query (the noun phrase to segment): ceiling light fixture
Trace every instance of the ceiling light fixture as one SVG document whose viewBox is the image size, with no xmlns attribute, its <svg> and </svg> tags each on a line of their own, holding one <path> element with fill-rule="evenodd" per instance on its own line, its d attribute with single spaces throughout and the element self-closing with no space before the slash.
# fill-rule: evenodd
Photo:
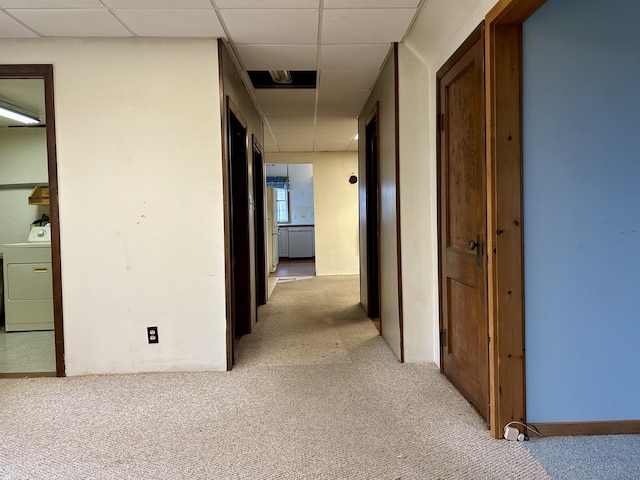
<svg viewBox="0 0 640 480">
<path fill-rule="evenodd" d="M 275 83 L 287 85 L 292 83 L 292 78 L 290 72 L 286 70 L 270 70 L 269 72 L 272 79 Z"/>
<path fill-rule="evenodd" d="M 24 124 L 27 124 L 31 125 L 40 123 L 40 119 L 36 116 L 21 109 L 13 105 L 0 101 L 0 116 L 14 120 Z"/>
</svg>

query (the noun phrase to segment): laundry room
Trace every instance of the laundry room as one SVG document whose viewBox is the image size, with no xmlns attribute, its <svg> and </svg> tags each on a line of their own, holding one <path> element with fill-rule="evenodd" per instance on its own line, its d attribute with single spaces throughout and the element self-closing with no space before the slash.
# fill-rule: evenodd
<svg viewBox="0 0 640 480">
<path fill-rule="evenodd" d="M 46 133 L 44 118 L 44 90 L 43 79 L 0 79 L 0 335 L 0 374 L 55 371 L 51 266 L 51 243 L 49 219 L 48 172 Z"/>
</svg>

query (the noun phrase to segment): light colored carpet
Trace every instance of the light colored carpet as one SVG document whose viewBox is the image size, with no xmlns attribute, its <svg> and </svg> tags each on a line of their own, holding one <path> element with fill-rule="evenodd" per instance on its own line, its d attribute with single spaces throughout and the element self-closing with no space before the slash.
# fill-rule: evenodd
<svg viewBox="0 0 640 480">
<path fill-rule="evenodd" d="M 433 365 L 400 365 L 358 305 L 357 277 L 318 277 L 307 280 L 278 283 L 269 305 L 261 307 L 259 324 L 253 333 L 239 340 L 236 366 L 232 372 L 181 374 L 149 374 L 58 379 L 53 378 L 6 380 L 0 382 L 0 479 L 477 479 L 543 479 L 550 478 L 520 443 L 492 440 L 482 420 Z"/>
</svg>

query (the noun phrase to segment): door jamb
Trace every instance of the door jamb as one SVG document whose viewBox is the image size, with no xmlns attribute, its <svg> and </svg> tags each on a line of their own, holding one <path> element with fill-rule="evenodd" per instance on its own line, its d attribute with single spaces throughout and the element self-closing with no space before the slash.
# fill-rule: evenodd
<svg viewBox="0 0 640 480">
<path fill-rule="evenodd" d="M 490 399 L 490 427 L 493 438 L 501 438 L 504 426 L 511 421 L 526 422 L 526 403 L 524 317 L 524 268 L 522 190 L 522 24 L 544 4 L 547 0 L 501 0 L 485 17 L 485 59 L 486 151 L 488 286 Z"/>
<path fill-rule="evenodd" d="M 55 130 L 55 116 L 53 64 L 31 64 L 17 65 L 0 65 L 0 78 L 29 79 L 44 79 L 44 85 L 48 176 L 50 203 L 51 243 L 53 288 L 54 331 L 55 343 L 56 377 L 65 377 L 64 343 L 61 265 L 60 240 L 57 164 L 56 137 Z M 29 376 L 50 376 L 46 374 L 29 374 Z"/>
</svg>

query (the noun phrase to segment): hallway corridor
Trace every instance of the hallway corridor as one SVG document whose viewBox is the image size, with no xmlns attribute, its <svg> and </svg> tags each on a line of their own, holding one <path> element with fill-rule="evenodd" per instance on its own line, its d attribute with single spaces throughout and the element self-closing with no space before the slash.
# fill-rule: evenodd
<svg viewBox="0 0 640 480">
<path fill-rule="evenodd" d="M 400 364 L 358 304 L 358 276 L 341 277 L 317 277 L 277 284 L 269 305 L 260 308 L 256 330 L 239 341 L 235 368 L 229 372 L 171 373 L 1 380 L 0 390 L 0 478 L 7 479 L 226 479 L 510 479 L 515 478 L 548 479 L 543 469 L 520 443 L 493 440 L 481 418 L 433 365 Z"/>
</svg>

